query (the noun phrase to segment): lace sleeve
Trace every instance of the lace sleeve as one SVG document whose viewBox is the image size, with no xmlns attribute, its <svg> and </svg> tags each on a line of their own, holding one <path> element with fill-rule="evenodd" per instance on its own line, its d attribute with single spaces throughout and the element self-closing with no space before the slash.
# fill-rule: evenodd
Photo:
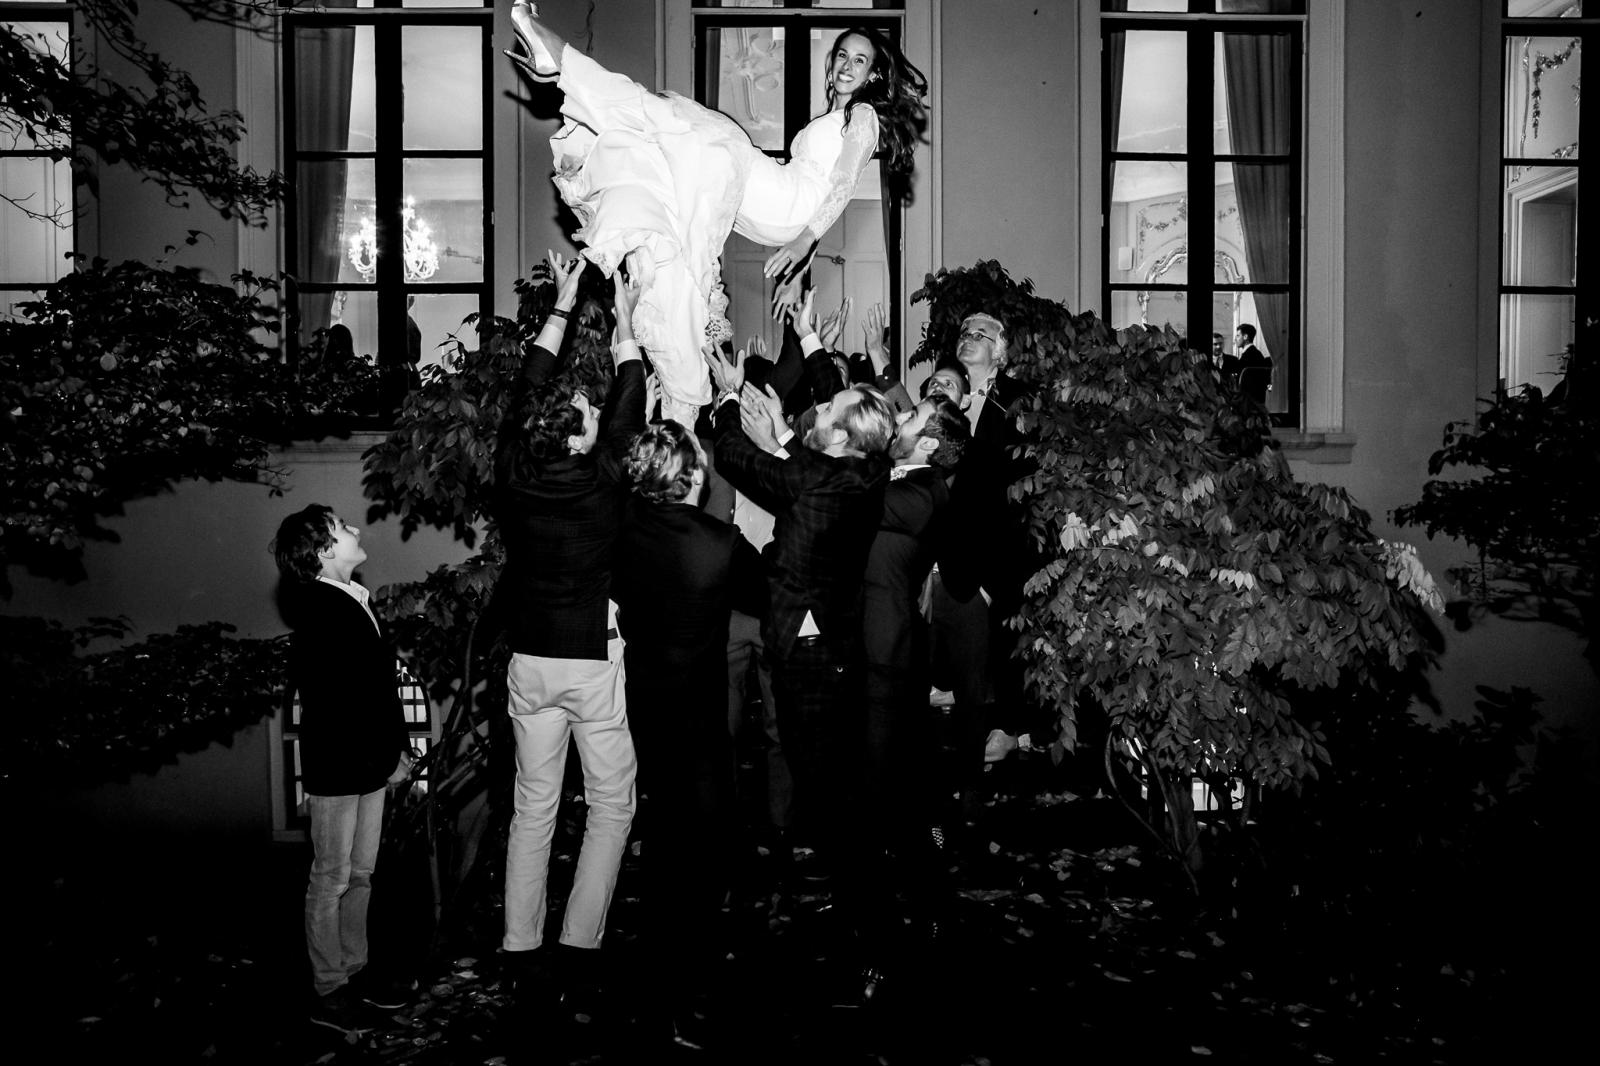
<svg viewBox="0 0 1600 1066">
<path fill-rule="evenodd" d="M 843 142 L 840 153 L 830 175 L 827 193 L 807 226 L 817 240 L 824 236 L 840 215 L 852 197 L 862 172 L 871 160 L 877 144 L 879 129 L 878 115 L 871 106 L 860 106 L 850 113 L 849 123 L 842 131 Z"/>
</svg>

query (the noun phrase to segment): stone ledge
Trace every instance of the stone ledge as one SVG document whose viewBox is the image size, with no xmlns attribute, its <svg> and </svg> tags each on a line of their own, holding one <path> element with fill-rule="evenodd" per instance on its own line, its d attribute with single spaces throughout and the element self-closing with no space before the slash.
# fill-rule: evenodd
<svg viewBox="0 0 1600 1066">
<path fill-rule="evenodd" d="M 305 463 L 329 463 L 356 460 L 368 449 L 386 439 L 388 431 L 362 430 L 354 431 L 344 438 L 330 437 L 317 440 L 297 441 L 289 445 L 271 449 L 271 453 L 277 461 Z"/>
<path fill-rule="evenodd" d="M 1275 433 L 1275 439 L 1280 443 L 1286 458 L 1314 464 L 1349 464 L 1352 460 L 1352 453 L 1356 443 L 1356 435 L 1336 432 L 1281 430 Z"/>
</svg>

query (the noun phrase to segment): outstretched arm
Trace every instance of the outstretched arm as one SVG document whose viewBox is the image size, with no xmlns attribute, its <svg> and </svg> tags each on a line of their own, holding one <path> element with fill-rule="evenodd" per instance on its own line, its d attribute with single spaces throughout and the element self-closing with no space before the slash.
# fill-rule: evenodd
<svg viewBox="0 0 1600 1066">
<path fill-rule="evenodd" d="M 765 277 L 781 276 L 799 272 L 814 252 L 817 241 L 827 233 L 852 198 L 861 175 L 876 150 L 879 134 L 879 121 L 876 111 L 866 106 L 859 106 L 849 113 L 848 124 L 844 127 L 842 149 L 830 174 L 828 187 L 822 202 L 799 235 L 768 258 L 764 270 Z"/>
</svg>

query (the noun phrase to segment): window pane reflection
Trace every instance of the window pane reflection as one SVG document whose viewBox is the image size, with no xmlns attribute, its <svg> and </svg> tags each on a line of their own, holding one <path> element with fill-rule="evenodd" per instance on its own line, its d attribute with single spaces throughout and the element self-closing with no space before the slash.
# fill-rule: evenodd
<svg viewBox="0 0 1600 1066">
<path fill-rule="evenodd" d="M 414 346 L 408 356 L 418 368 L 433 366 L 451 367 L 457 351 L 456 344 L 449 339 L 453 334 L 468 351 L 478 349 L 480 341 L 475 324 L 470 326 L 462 324 L 466 317 L 479 311 L 479 296 L 474 293 L 415 293 L 408 300 L 408 343 Z"/>
<path fill-rule="evenodd" d="M 1507 157 L 1576 159 L 1579 151 L 1579 112 L 1581 49 L 1578 38 L 1510 37 L 1506 43 L 1504 122 L 1504 153 Z"/>
<path fill-rule="evenodd" d="M 298 199 L 296 217 L 297 250 L 296 275 L 301 281 L 320 283 L 372 281 L 372 276 L 362 276 L 361 269 L 375 263 L 375 253 L 363 243 L 366 232 L 376 236 L 373 220 L 373 161 L 367 160 L 302 161 L 297 168 L 296 193 Z M 357 259 L 350 257 L 353 248 Z"/>
<path fill-rule="evenodd" d="M 1575 297 L 1560 295 L 1504 294 L 1501 299 L 1501 377 L 1508 388 L 1533 384 L 1547 394 L 1561 379 L 1568 350 L 1574 339 Z"/>
<path fill-rule="evenodd" d="M 1188 144 L 1186 87 L 1188 78 L 1186 35 L 1180 32 L 1133 31 L 1110 34 L 1106 50 L 1115 84 L 1121 87 L 1112 105 L 1116 150 L 1127 152 L 1186 152 Z M 1121 64 L 1121 79 L 1115 79 L 1116 65 Z"/>
<path fill-rule="evenodd" d="M 1175 283 L 1187 280 L 1187 233 L 1186 164 L 1154 161 L 1121 161 L 1115 165 L 1109 226 L 1111 259 L 1108 278 L 1112 283 L 1157 281 Z"/>
<path fill-rule="evenodd" d="M 1160 328 L 1169 325 L 1181 335 L 1187 329 L 1187 296 L 1182 291 L 1137 291 L 1119 290 L 1112 293 L 1112 325 L 1118 329 L 1141 325 Z"/>
<path fill-rule="evenodd" d="M 1577 173 L 1573 167 L 1505 167 L 1503 216 L 1502 283 L 1512 285 L 1571 286 L 1576 279 Z"/>
<path fill-rule="evenodd" d="M 1293 96 L 1291 78 L 1297 75 L 1289 34 L 1219 34 L 1214 35 L 1216 151 L 1232 154 L 1283 155 L 1292 149 Z"/>
<path fill-rule="evenodd" d="M 785 30 L 778 27 L 712 27 L 705 30 L 703 60 L 708 66 L 704 79 L 708 98 L 703 103 L 732 117 L 746 132 L 755 146 L 763 150 L 782 151 L 787 147 L 788 137 L 784 122 Z"/>
<path fill-rule="evenodd" d="M 484 274 L 484 244 L 483 165 L 480 159 L 412 159 L 405 162 L 403 190 L 412 217 L 406 222 L 406 282 L 430 281 L 439 283 L 483 281 Z"/>
<path fill-rule="evenodd" d="M 73 249 L 73 187 L 70 163 L 39 157 L 0 157 L 0 189 L 12 202 L 0 201 L 0 282 L 53 282 L 72 270 L 67 256 Z M 26 212 L 50 217 L 34 217 Z"/>
<path fill-rule="evenodd" d="M 67 26 L 60 22 L 20 22 L 0 22 L 0 27 L 12 32 L 23 45 L 34 52 L 50 56 L 66 65 L 68 52 Z M 0 150 L 15 150 L 28 151 L 37 148 L 70 147 L 70 137 L 64 133 L 36 138 L 9 119 L 6 109 L 0 107 Z"/>
<path fill-rule="evenodd" d="M 1293 221 L 1294 195 L 1291 168 L 1286 164 L 1257 164 L 1225 163 L 1216 165 L 1216 214 L 1214 267 L 1230 280 L 1272 284 L 1289 283 L 1292 272 L 1290 257 L 1290 227 Z"/>
<path fill-rule="evenodd" d="M 481 150 L 483 142 L 481 94 L 483 30 L 476 26 L 404 26 L 401 33 L 402 63 L 405 109 L 403 144 L 406 149 L 429 150 Z"/>
<path fill-rule="evenodd" d="M 374 147 L 376 130 L 373 43 L 373 27 L 297 26 L 295 30 L 296 94 L 296 148 L 308 151 L 370 151 Z"/>
</svg>

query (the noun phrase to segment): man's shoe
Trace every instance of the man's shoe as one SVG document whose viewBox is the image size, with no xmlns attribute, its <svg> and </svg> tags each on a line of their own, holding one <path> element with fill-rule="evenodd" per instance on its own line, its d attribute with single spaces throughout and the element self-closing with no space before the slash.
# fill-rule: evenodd
<svg viewBox="0 0 1600 1066">
<path fill-rule="evenodd" d="M 417 986 L 414 980 L 379 976 L 366 968 L 350 979 L 346 987 L 353 996 L 369 1006 L 384 1011 L 397 1011 L 410 1004 Z"/>
<path fill-rule="evenodd" d="M 311 1011 L 309 1019 L 312 1024 L 348 1034 L 360 1031 L 370 1026 L 363 1026 L 358 1003 L 344 986 L 326 995 L 320 996 Z"/>
</svg>

